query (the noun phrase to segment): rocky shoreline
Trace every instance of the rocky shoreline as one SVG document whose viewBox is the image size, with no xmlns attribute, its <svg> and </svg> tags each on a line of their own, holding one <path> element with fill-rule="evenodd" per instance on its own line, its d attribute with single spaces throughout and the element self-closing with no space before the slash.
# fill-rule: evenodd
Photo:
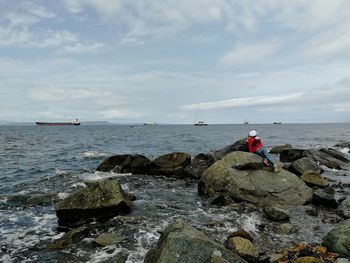
<svg viewBox="0 0 350 263">
<path fill-rule="evenodd" d="M 291 244 L 289 248 L 282 251 L 268 251 L 256 246 L 252 237 L 246 230 L 242 229 L 234 233 L 228 233 L 226 242 L 220 243 L 182 220 L 175 220 L 162 232 L 159 241 L 146 255 L 144 262 L 315 262 L 349 262 L 345 259 L 350 257 L 350 200 L 348 190 L 349 186 L 329 181 L 321 175 L 325 169 L 344 170 L 350 162 L 349 157 L 335 148 L 337 147 L 348 147 L 350 143 L 335 146 L 334 148 L 310 149 L 295 149 L 290 145 L 283 145 L 272 148 L 270 152 L 279 155 L 281 171 L 275 174 L 270 167 L 264 166 L 259 156 L 249 153 L 244 138 L 220 150 L 199 154 L 192 159 L 188 153 L 175 152 L 160 156 L 152 161 L 141 155 L 115 155 L 107 158 L 97 167 L 96 172 L 130 173 L 141 176 L 163 176 L 180 180 L 185 180 L 198 185 L 198 194 L 209 201 L 212 206 L 226 206 L 249 203 L 263 211 L 271 222 L 280 222 L 278 230 L 286 234 L 294 232 L 298 227 L 289 222 L 290 214 L 293 207 L 311 203 L 316 207 L 325 207 L 332 210 L 337 218 L 334 229 L 324 236 L 322 244 Z M 56 214 L 58 218 L 58 229 L 66 233 L 48 247 L 53 250 L 63 249 L 80 242 L 85 238 L 92 238 L 97 246 L 106 246 L 120 242 L 125 220 L 132 220 L 127 215 L 133 208 L 132 201 L 139 197 L 124 192 L 119 182 L 115 179 L 108 179 L 84 182 L 86 187 L 70 195 L 56 205 Z M 128 256 L 124 252 L 115 257 L 118 262 L 125 262 Z"/>
</svg>

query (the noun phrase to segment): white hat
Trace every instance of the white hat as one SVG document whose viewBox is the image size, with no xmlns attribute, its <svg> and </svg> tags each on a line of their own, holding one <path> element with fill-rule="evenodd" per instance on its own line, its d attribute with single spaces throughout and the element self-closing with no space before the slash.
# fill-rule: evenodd
<svg viewBox="0 0 350 263">
<path fill-rule="evenodd" d="M 251 130 L 249 133 L 249 136 L 252 137 L 253 137 L 257 136 L 257 132 L 255 130 Z"/>
</svg>

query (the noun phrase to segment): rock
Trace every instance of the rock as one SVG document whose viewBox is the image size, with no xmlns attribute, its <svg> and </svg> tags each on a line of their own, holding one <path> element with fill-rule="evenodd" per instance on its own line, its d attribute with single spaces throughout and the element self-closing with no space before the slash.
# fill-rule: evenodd
<svg viewBox="0 0 350 263">
<path fill-rule="evenodd" d="M 302 158 L 305 151 L 304 149 L 287 149 L 282 151 L 281 150 L 280 157 L 280 161 L 283 162 L 292 162 L 297 160 L 298 159 Z"/>
<path fill-rule="evenodd" d="M 350 148 L 350 141 L 346 142 L 344 142 L 336 144 L 335 147 L 346 148 Z"/>
<path fill-rule="evenodd" d="M 329 186 L 329 182 L 320 175 L 319 173 L 310 171 L 307 171 L 302 174 L 301 179 L 302 180 L 308 185 L 311 186 L 325 187 Z"/>
<path fill-rule="evenodd" d="M 299 230 L 298 226 L 295 225 L 290 223 L 285 223 L 281 224 L 277 227 L 276 232 L 279 234 L 287 235 L 295 233 L 297 233 Z"/>
<path fill-rule="evenodd" d="M 341 161 L 335 158 L 328 154 L 328 153 L 317 150 L 308 150 L 304 152 L 304 156 L 307 157 L 311 159 L 317 163 L 322 164 L 328 167 L 329 168 L 341 170 L 340 169 L 345 166 L 344 162 Z"/>
<path fill-rule="evenodd" d="M 229 262 L 223 258 L 222 259 L 222 255 L 217 255 L 215 254 L 215 250 L 211 257 L 211 261 L 209 262 L 214 263 L 231 263 Z M 221 252 L 219 253 L 221 254 Z"/>
<path fill-rule="evenodd" d="M 290 144 L 285 144 L 283 145 L 275 146 L 268 152 L 271 154 L 276 154 L 280 153 L 284 150 L 292 149 L 292 145 Z"/>
<path fill-rule="evenodd" d="M 159 239 L 157 245 L 148 251 L 145 257 L 144 263 L 182 263 L 186 262 L 197 263 L 209 263 L 213 262 L 213 256 L 215 261 L 220 257 L 228 262 L 247 262 L 241 258 L 229 250 L 228 250 L 222 245 L 211 239 L 203 233 L 184 222 L 183 220 L 177 219 L 166 228 Z M 215 262 L 226 262 L 221 260 Z"/>
<path fill-rule="evenodd" d="M 142 155 L 134 155 L 126 154 L 124 155 L 116 155 L 109 157 L 102 162 L 97 168 L 96 171 L 108 172 L 112 171 L 116 173 L 122 173 L 145 174 L 149 174 L 150 164 L 150 160 L 144 156 Z"/>
<path fill-rule="evenodd" d="M 324 172 L 323 171 L 323 169 L 313 161 L 306 157 L 304 157 L 292 162 L 290 166 L 290 170 L 293 172 L 294 172 L 299 175 L 304 173 L 305 172 L 310 171 L 320 173 Z"/>
<path fill-rule="evenodd" d="M 122 235 L 122 231 L 118 230 L 120 231 L 114 232 L 107 232 L 101 233 L 98 237 L 94 239 L 94 242 L 98 245 L 103 247 L 119 243 L 124 239 L 124 236 Z"/>
<path fill-rule="evenodd" d="M 219 206 L 226 206 L 232 204 L 234 201 L 228 196 L 224 196 L 220 195 L 216 197 L 210 202 L 210 205 Z"/>
<path fill-rule="evenodd" d="M 77 243 L 84 238 L 90 235 L 89 229 L 86 227 L 78 227 L 80 228 L 73 229 L 66 233 L 61 237 L 53 242 L 54 243 L 50 244 L 48 248 L 52 250 L 64 249 L 65 248 L 73 244 Z"/>
<path fill-rule="evenodd" d="M 228 239 L 227 242 L 228 248 L 241 257 L 249 262 L 255 262 L 258 258 L 259 254 L 257 248 L 247 239 L 237 236 Z"/>
<path fill-rule="evenodd" d="M 296 259 L 291 262 L 293 263 L 324 263 L 324 261 L 320 258 L 318 258 L 310 256 L 304 256 L 306 257 L 301 257 Z"/>
<path fill-rule="evenodd" d="M 344 258 L 337 258 L 337 260 L 333 262 L 336 263 L 350 263 L 350 261 L 348 259 Z"/>
<path fill-rule="evenodd" d="M 185 167 L 185 173 L 194 178 L 200 178 L 205 170 L 211 165 L 214 163 L 214 159 L 212 155 L 208 154 L 204 154 L 202 153 L 198 155 L 197 155 L 189 165 Z"/>
<path fill-rule="evenodd" d="M 290 216 L 287 210 L 284 209 L 276 206 L 266 206 L 264 209 L 265 214 L 271 219 L 275 221 L 285 221 L 289 220 Z"/>
<path fill-rule="evenodd" d="M 325 152 L 326 153 L 334 158 L 335 158 L 343 162 L 348 163 L 350 162 L 349 158 L 343 153 L 334 149 L 330 148 L 324 148 L 320 149 L 321 152 Z"/>
<path fill-rule="evenodd" d="M 216 161 L 228 154 L 236 151 L 249 152 L 249 150 L 247 142 L 247 138 L 243 138 L 233 144 L 227 146 L 219 150 L 214 151 L 212 154 L 215 160 Z"/>
<path fill-rule="evenodd" d="M 187 153 L 177 152 L 173 152 L 175 153 L 171 153 L 160 156 L 151 162 L 151 165 L 150 174 L 155 175 L 172 175 L 180 177 L 183 177 L 185 174 L 184 170 L 186 166 L 188 166 L 191 162 L 191 156 Z"/>
<path fill-rule="evenodd" d="M 342 202 L 341 203 L 337 209 L 338 213 L 343 217 L 347 219 L 350 219 L 350 198 L 348 197 Z"/>
<path fill-rule="evenodd" d="M 323 239 L 323 245 L 333 252 L 338 253 L 341 257 L 350 258 L 350 219 L 347 219 L 334 228 L 329 232 L 327 234 Z"/>
<path fill-rule="evenodd" d="M 271 253 L 273 254 L 268 254 L 269 258 L 269 262 L 272 263 L 276 263 L 281 261 L 279 260 L 282 260 L 284 256 L 283 254 Z"/>
<path fill-rule="evenodd" d="M 117 180 L 113 179 L 85 182 L 87 187 L 80 190 L 70 195 L 59 203 L 56 208 L 56 212 L 58 219 L 58 223 L 60 226 L 73 227 L 79 226 L 91 221 L 105 221 L 117 215 L 126 214 L 130 212 L 132 204 L 125 194 Z"/>
<path fill-rule="evenodd" d="M 234 232 L 229 235 L 228 239 L 234 237 L 239 237 L 249 240 L 251 242 L 253 242 L 253 238 L 251 234 L 250 234 L 246 231 L 244 229 L 240 229 Z"/>
<path fill-rule="evenodd" d="M 216 162 L 205 171 L 198 185 L 198 191 L 200 195 L 215 196 L 220 195 L 229 196 L 235 200 L 246 201 L 263 205 L 279 204 L 284 205 L 304 204 L 312 198 L 312 190 L 305 185 L 298 177 L 291 173 L 282 169 L 279 173 L 274 173 L 264 169 L 256 170 L 239 170 L 234 168 L 238 163 L 240 167 L 245 166 L 244 161 L 249 167 L 249 163 L 257 163 L 260 157 L 255 154 L 243 152 L 233 152 Z"/>
<path fill-rule="evenodd" d="M 317 205 L 321 205 L 327 207 L 336 208 L 338 204 L 338 202 L 335 197 L 335 190 L 329 187 L 324 189 L 319 189 L 314 192 L 313 197 L 313 203 Z"/>
<path fill-rule="evenodd" d="M 27 205 L 32 206 L 39 205 L 56 202 L 58 199 L 58 194 L 56 193 L 45 193 L 47 194 L 36 195 L 38 196 L 33 196 L 27 199 L 25 203 Z"/>
</svg>

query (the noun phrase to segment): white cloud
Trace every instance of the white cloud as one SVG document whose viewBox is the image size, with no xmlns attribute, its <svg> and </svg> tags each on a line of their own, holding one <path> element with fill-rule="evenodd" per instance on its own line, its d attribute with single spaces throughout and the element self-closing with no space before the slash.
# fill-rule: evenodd
<svg viewBox="0 0 350 263">
<path fill-rule="evenodd" d="M 65 30 L 61 31 L 49 31 L 43 39 L 32 40 L 30 45 L 41 47 L 58 47 L 67 44 L 75 43 L 79 41 L 79 37 L 77 35 Z"/>
<path fill-rule="evenodd" d="M 64 46 L 58 50 L 58 53 L 80 54 L 85 53 L 89 53 L 97 50 L 104 47 L 105 45 L 106 44 L 96 42 L 88 45 L 86 44 L 76 43 L 72 45 L 68 45 Z"/>
<path fill-rule="evenodd" d="M 281 45 L 280 41 L 272 40 L 273 41 L 268 41 L 260 43 L 254 44 L 245 44 L 241 43 L 236 45 L 233 49 L 223 56 L 219 61 L 221 63 L 228 66 L 233 65 L 240 65 L 245 64 L 258 63 L 262 62 L 266 59 L 275 54 L 279 49 Z"/>
<path fill-rule="evenodd" d="M 4 28 L 0 27 L 0 46 L 6 46 L 15 45 L 19 44 L 20 45 L 28 43 L 32 37 L 31 33 L 26 30 L 27 29 L 20 30 L 16 30 L 9 28 Z"/>
<path fill-rule="evenodd" d="M 200 109 L 201 110 L 208 110 L 213 109 L 230 108 L 248 106 L 256 106 L 273 105 L 286 102 L 295 100 L 300 98 L 305 94 L 301 92 L 297 92 L 299 93 L 295 93 L 277 96 L 260 96 L 241 98 L 210 102 L 205 102 L 187 105 L 182 106 L 183 109 L 188 110 Z"/>
</svg>

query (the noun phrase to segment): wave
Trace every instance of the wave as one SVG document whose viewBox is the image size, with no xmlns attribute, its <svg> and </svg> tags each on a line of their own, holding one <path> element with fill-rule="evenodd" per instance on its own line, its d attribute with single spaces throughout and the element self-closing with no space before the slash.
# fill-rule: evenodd
<svg viewBox="0 0 350 263">
<path fill-rule="evenodd" d="M 89 158 L 93 159 L 98 158 L 103 158 L 109 156 L 109 154 L 103 152 L 97 151 L 88 151 L 84 152 L 80 155 L 84 158 Z"/>
</svg>

